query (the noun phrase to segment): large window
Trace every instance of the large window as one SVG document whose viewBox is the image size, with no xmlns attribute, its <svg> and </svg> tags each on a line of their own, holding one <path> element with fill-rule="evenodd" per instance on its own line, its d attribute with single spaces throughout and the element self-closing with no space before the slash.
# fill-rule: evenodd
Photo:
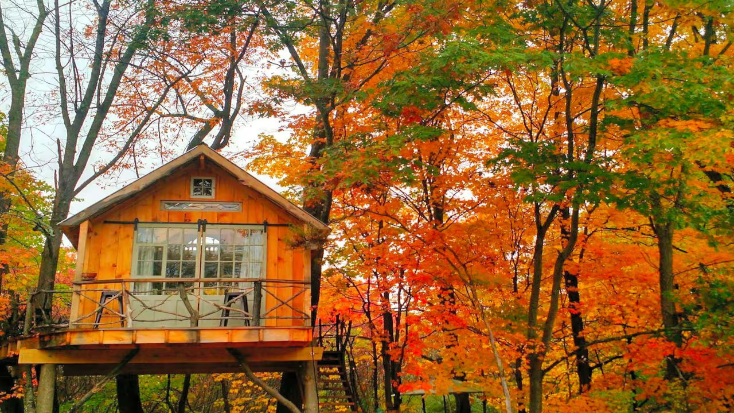
<svg viewBox="0 0 734 413">
<path fill-rule="evenodd" d="M 137 278 L 156 279 L 160 278 L 161 282 L 149 281 L 135 283 L 135 290 L 140 293 L 159 294 L 177 289 L 181 283 L 165 282 L 166 279 L 190 279 L 194 278 L 213 279 L 205 283 L 204 288 L 214 289 L 215 293 L 223 294 L 222 290 L 231 286 L 231 282 L 221 279 L 263 278 L 265 268 L 265 230 L 261 227 L 251 226 L 209 225 L 204 233 L 194 224 L 139 224 L 135 236 L 133 276 Z"/>
<path fill-rule="evenodd" d="M 265 235 L 263 229 L 252 229 L 215 226 L 209 226 L 204 236 L 203 243 L 203 278 L 216 279 L 249 278 L 261 278 L 264 270 L 264 246 Z M 231 285 L 225 281 L 206 282 L 205 287 L 210 288 L 219 287 L 220 290 Z"/>
</svg>

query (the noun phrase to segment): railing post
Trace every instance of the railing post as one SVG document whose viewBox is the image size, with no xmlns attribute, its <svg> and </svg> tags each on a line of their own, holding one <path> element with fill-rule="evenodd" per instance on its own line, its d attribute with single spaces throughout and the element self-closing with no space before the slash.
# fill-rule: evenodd
<svg viewBox="0 0 734 413">
<path fill-rule="evenodd" d="M 128 284 L 127 282 L 121 282 L 123 298 L 124 310 L 126 325 L 127 328 L 132 328 L 133 325 L 131 304 L 130 295 L 129 297 L 130 292 L 129 289 L 132 289 L 133 286 Z"/>
<path fill-rule="evenodd" d="M 318 332 L 319 330 L 318 342 L 320 347 L 323 347 L 323 339 L 322 322 L 320 317 L 318 320 Z"/>
<path fill-rule="evenodd" d="M 253 283 L 254 287 L 253 292 L 254 297 L 253 298 L 253 308 L 252 313 L 253 317 L 252 324 L 254 326 L 260 326 L 261 309 L 262 295 L 262 281 L 254 281 Z"/>
</svg>

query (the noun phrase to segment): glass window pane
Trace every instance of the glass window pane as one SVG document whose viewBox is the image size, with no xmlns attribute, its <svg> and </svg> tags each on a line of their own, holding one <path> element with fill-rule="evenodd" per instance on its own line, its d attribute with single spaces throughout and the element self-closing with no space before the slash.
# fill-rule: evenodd
<svg viewBox="0 0 734 413">
<path fill-rule="evenodd" d="M 241 246 L 236 246 L 235 249 L 234 260 L 237 261 L 242 261 L 247 260 L 247 251 L 248 251 L 247 247 Z"/>
<path fill-rule="evenodd" d="M 234 255 L 234 248 L 236 247 L 230 246 L 222 246 L 220 252 L 220 261 L 225 262 L 229 262 L 233 261 Z"/>
<path fill-rule="evenodd" d="M 142 243 L 151 243 L 153 238 L 153 233 L 152 228 L 138 228 L 137 233 L 137 242 Z"/>
<path fill-rule="evenodd" d="M 240 263 L 235 263 L 234 266 L 234 277 L 237 278 L 246 278 L 246 266 L 242 266 L 244 265 Z"/>
<path fill-rule="evenodd" d="M 245 229 L 237 229 L 234 235 L 235 236 L 234 240 L 235 244 L 240 245 L 244 245 L 248 241 L 246 241 L 249 234 L 249 231 Z"/>
<path fill-rule="evenodd" d="M 149 276 L 153 274 L 153 262 L 151 261 L 139 261 L 137 267 L 137 275 L 142 276 Z"/>
<path fill-rule="evenodd" d="M 218 263 L 205 263 L 204 270 L 204 277 L 209 278 L 216 278 L 218 273 Z"/>
<path fill-rule="evenodd" d="M 251 278 L 259 278 L 261 275 L 261 264 L 259 263 L 250 263 L 249 266 L 249 270 L 248 277 Z"/>
<path fill-rule="evenodd" d="M 249 245 L 263 245 L 264 243 L 264 236 L 263 231 L 259 230 L 252 230 L 249 239 Z"/>
<path fill-rule="evenodd" d="M 209 245 L 205 247 L 205 260 L 209 262 L 216 261 L 218 260 L 219 254 L 219 247 L 217 246 L 211 246 Z"/>
<path fill-rule="evenodd" d="M 153 247 L 149 246 L 139 246 L 138 249 L 138 261 L 142 261 L 151 260 L 153 259 Z"/>
<path fill-rule="evenodd" d="M 194 278 L 195 276 L 195 261 L 183 261 L 181 267 L 181 277 L 184 278 Z"/>
<path fill-rule="evenodd" d="M 180 276 L 180 263 L 178 262 L 168 262 L 166 265 L 166 271 L 165 276 L 168 278 L 179 278 Z"/>
<path fill-rule="evenodd" d="M 156 246 L 152 248 L 154 249 L 153 258 L 155 260 L 163 260 L 163 255 L 164 247 L 162 246 Z"/>
<path fill-rule="evenodd" d="M 183 249 L 182 259 L 187 260 L 196 260 L 197 250 L 197 246 L 195 245 L 185 245 L 184 244 Z"/>
<path fill-rule="evenodd" d="M 205 244 L 212 245 L 216 245 L 220 244 L 220 229 L 216 228 L 209 227 L 206 232 L 205 235 Z"/>
<path fill-rule="evenodd" d="M 249 256 L 249 261 L 254 262 L 262 262 L 263 254 L 263 248 L 260 246 L 252 246 L 254 247 L 250 247 Z"/>
<path fill-rule="evenodd" d="M 234 276 L 233 269 L 233 264 L 231 263 L 222 263 L 220 264 L 221 270 L 221 277 L 224 278 L 231 278 Z"/>
<path fill-rule="evenodd" d="M 169 228 L 168 239 L 168 243 L 171 244 L 182 244 L 183 242 L 183 229 L 181 228 Z"/>
<path fill-rule="evenodd" d="M 167 241 L 167 228 L 153 228 L 153 242 L 156 243 L 166 243 Z"/>
<path fill-rule="evenodd" d="M 167 260 L 172 261 L 177 261 L 181 259 L 181 254 L 182 246 L 180 245 L 168 245 Z"/>
<path fill-rule="evenodd" d="M 184 239 L 183 240 L 183 244 L 190 245 L 196 245 L 198 244 L 198 240 L 199 234 L 197 229 L 195 228 L 185 228 L 183 232 Z"/>
<path fill-rule="evenodd" d="M 152 275 L 158 276 L 162 275 L 162 262 L 160 261 L 154 261 L 152 264 Z"/>
<path fill-rule="evenodd" d="M 234 244 L 235 236 L 235 230 L 233 229 L 225 228 L 221 230 L 220 243 L 223 245 L 230 245 Z"/>
</svg>

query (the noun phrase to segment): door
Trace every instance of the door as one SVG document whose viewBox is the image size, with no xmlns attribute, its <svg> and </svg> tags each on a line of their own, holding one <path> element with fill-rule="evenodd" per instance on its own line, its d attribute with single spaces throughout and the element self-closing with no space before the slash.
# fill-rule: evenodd
<svg viewBox="0 0 734 413">
<path fill-rule="evenodd" d="M 254 281 L 264 278 L 265 264 L 265 241 L 266 235 L 263 227 L 250 227 L 223 225 L 208 225 L 203 237 L 202 272 L 202 291 L 200 303 L 201 326 L 210 327 L 225 325 L 229 327 L 255 324 L 251 318 L 255 298 L 254 289 L 255 285 Z M 261 300 L 260 305 L 262 310 L 265 300 Z M 222 321 L 222 316 L 227 316 L 226 323 Z M 222 305 L 226 305 L 227 310 L 222 311 Z"/>
<path fill-rule="evenodd" d="M 133 258 L 133 279 L 139 279 L 134 284 L 130 302 L 134 328 L 192 327 L 189 308 L 196 310 L 201 318 L 195 326 L 212 327 L 223 325 L 222 316 L 227 315 L 226 326 L 239 326 L 246 325 L 252 310 L 254 279 L 265 278 L 265 227 L 259 226 L 176 224 L 138 224 L 135 235 Z M 229 308 L 228 314 L 222 311 L 222 305 Z"/>
</svg>

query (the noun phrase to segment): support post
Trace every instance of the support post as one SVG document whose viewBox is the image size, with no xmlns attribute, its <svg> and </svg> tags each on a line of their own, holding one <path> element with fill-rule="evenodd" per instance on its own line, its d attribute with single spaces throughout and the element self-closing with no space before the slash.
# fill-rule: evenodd
<svg viewBox="0 0 734 413">
<path fill-rule="evenodd" d="M 43 364 L 40 368 L 39 380 L 36 403 L 36 409 L 38 413 L 52 413 L 54 410 L 55 390 L 56 384 L 56 364 Z"/>
<path fill-rule="evenodd" d="M 319 411 L 318 395 L 316 374 L 317 368 L 315 361 L 306 361 L 301 364 L 301 368 L 299 373 L 301 376 L 301 381 L 303 384 L 304 413 L 318 413 Z"/>
</svg>

